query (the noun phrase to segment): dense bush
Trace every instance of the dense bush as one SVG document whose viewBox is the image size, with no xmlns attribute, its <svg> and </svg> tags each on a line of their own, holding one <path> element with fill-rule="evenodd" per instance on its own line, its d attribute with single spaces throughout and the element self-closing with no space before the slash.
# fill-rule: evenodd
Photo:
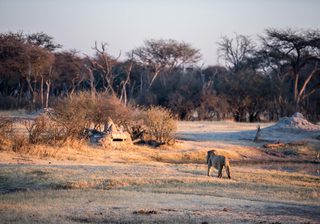
<svg viewBox="0 0 320 224">
<path fill-rule="evenodd" d="M 53 119 L 60 124 L 65 127 L 66 135 L 70 137 L 83 138 L 83 133 L 86 128 L 96 128 L 107 123 L 110 117 L 117 125 L 126 124 L 130 118 L 130 109 L 122 104 L 116 97 L 113 97 L 106 94 L 98 94 L 94 96 L 86 92 L 83 93 L 75 94 L 57 101 L 54 106 L 54 113 L 51 114 L 52 118 Z"/>
<path fill-rule="evenodd" d="M 128 106 L 124 106 L 117 98 L 104 94 L 99 94 L 93 95 L 85 92 L 56 100 L 53 110 L 46 110 L 44 114 L 38 116 L 34 119 L 29 119 L 22 122 L 27 132 L 20 133 L 15 133 L 13 127 L 13 121 L 8 119 L 0 119 L 0 149 L 18 151 L 29 147 L 33 144 L 60 145 L 71 141 L 75 141 L 86 138 L 88 129 L 105 129 L 104 125 L 109 123 L 111 117 L 116 126 L 122 126 L 124 131 L 128 131 L 133 139 L 140 139 L 146 142 L 155 143 L 155 145 L 174 143 L 175 133 L 177 127 L 177 123 L 174 116 L 170 110 L 159 106 L 152 106 L 148 108 L 132 108 Z"/>
</svg>

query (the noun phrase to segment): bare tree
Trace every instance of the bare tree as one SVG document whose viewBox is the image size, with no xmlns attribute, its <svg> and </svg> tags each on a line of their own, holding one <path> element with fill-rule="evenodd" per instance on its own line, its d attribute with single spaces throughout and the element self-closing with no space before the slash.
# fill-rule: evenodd
<svg viewBox="0 0 320 224">
<path fill-rule="evenodd" d="M 128 98 L 127 97 L 127 85 L 131 84 L 130 83 L 130 76 L 132 69 L 133 65 L 133 61 L 131 60 L 130 60 L 123 64 L 124 68 L 124 69 L 126 76 L 126 78 L 125 79 L 121 81 L 120 86 L 121 90 L 120 95 L 120 101 L 123 102 L 124 105 L 127 105 Z"/>
<path fill-rule="evenodd" d="M 236 35 L 235 39 L 225 36 L 221 38 L 220 42 L 218 42 L 219 48 L 218 47 L 218 52 L 219 58 L 220 58 L 224 59 L 227 67 L 231 70 L 236 72 L 244 68 L 248 61 L 253 55 L 255 51 L 255 46 L 254 44 L 248 36 L 240 35 L 236 34 Z"/>
<path fill-rule="evenodd" d="M 113 70 L 114 66 L 118 63 L 118 59 L 119 59 L 121 55 L 121 51 L 119 54 L 116 58 L 112 56 L 107 53 L 107 43 L 101 43 L 99 49 L 97 42 L 95 42 L 95 46 L 93 48 L 96 52 L 96 53 L 95 57 L 91 60 L 91 64 L 93 69 L 98 72 L 102 75 L 103 85 L 106 91 L 107 92 L 115 96 L 117 94 L 116 93 L 113 86 L 115 77 L 116 76 L 113 72 Z"/>
</svg>

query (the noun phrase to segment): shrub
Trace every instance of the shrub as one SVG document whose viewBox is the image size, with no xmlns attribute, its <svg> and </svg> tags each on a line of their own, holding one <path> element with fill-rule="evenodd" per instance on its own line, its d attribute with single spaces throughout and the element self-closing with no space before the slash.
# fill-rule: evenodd
<svg viewBox="0 0 320 224">
<path fill-rule="evenodd" d="M 146 126 L 146 130 L 147 132 L 153 139 L 161 144 L 168 144 L 174 142 L 175 136 L 175 132 L 177 128 L 177 122 L 174 116 L 170 110 L 159 106 L 151 106 L 150 108 L 146 109 L 143 113 L 144 125 Z"/>
<path fill-rule="evenodd" d="M 0 150 L 6 150 L 11 151 L 11 150 L 16 152 L 19 151 L 29 148 L 29 144 L 28 140 L 24 134 L 20 134 L 15 132 L 13 126 L 14 121 L 12 120 L 13 119 L 0 117 Z"/>
<path fill-rule="evenodd" d="M 28 133 L 29 138 L 29 142 L 33 144 L 40 143 L 41 137 L 43 134 L 45 130 L 46 123 L 44 121 L 43 117 L 39 117 L 35 119 L 37 120 L 28 120 L 24 121 L 24 124 Z"/>
<path fill-rule="evenodd" d="M 11 147 L 12 151 L 16 152 L 20 152 L 25 151 L 30 149 L 30 145 L 28 140 L 26 136 L 22 134 L 14 134 L 12 137 L 12 143 Z"/>
<path fill-rule="evenodd" d="M 12 142 L 13 126 L 13 122 L 11 119 L 0 117 L 0 150 L 6 150 L 12 147 Z"/>
<path fill-rule="evenodd" d="M 12 119 L 1 117 L 0 118 L 0 130 L 1 130 L 0 134 L 2 135 L 6 135 L 11 134 L 11 133 L 13 130 L 13 123 Z"/>
<path fill-rule="evenodd" d="M 98 94 L 94 96 L 87 92 L 83 92 L 59 100 L 55 103 L 54 108 L 54 114 L 52 114 L 52 118 L 59 123 L 64 126 L 67 132 L 67 136 L 75 138 L 82 138 L 85 136 L 83 134 L 85 129 L 91 127 L 95 128 L 108 122 L 109 117 L 117 124 L 125 124 L 130 118 L 130 109 L 126 107 L 115 97 L 110 96 L 106 94 Z"/>
<path fill-rule="evenodd" d="M 49 117 L 47 115 L 43 115 L 38 117 L 34 120 L 25 120 L 24 124 L 28 133 L 29 141 L 29 143 L 34 144 L 56 144 L 58 141 L 65 140 L 66 136 L 66 129 L 57 122 L 53 120 Z"/>
</svg>

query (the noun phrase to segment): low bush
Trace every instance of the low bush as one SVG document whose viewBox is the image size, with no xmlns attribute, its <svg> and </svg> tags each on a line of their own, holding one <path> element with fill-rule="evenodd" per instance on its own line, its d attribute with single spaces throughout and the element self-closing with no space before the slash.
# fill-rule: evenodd
<svg viewBox="0 0 320 224">
<path fill-rule="evenodd" d="M 42 115 L 33 120 L 26 120 L 24 123 L 26 129 L 28 133 L 29 143 L 34 144 L 50 144 L 54 145 L 66 139 L 66 131 L 65 127 L 64 127 L 46 115 Z"/>
<path fill-rule="evenodd" d="M 12 142 L 13 126 L 13 122 L 11 119 L 0 117 L 0 150 L 6 150 L 11 148 L 12 146 Z"/>
<path fill-rule="evenodd" d="M 31 149 L 30 145 L 31 146 L 28 139 L 25 135 L 21 134 L 14 134 L 12 138 L 11 139 L 12 144 L 11 145 L 11 150 L 15 152 L 25 152 Z"/>
<path fill-rule="evenodd" d="M 20 133 L 15 132 L 13 125 L 14 123 L 13 119 L 0 117 L 0 150 L 13 151 L 18 152 L 29 148 L 29 142 L 25 135 Z"/>
<path fill-rule="evenodd" d="M 151 107 L 147 109 L 142 112 L 143 121 L 146 128 L 146 132 L 150 135 L 151 139 L 156 141 L 161 144 L 169 144 L 174 142 L 176 129 L 177 129 L 177 121 L 174 116 L 170 110 L 162 107 L 156 106 L 151 106 Z"/>
</svg>

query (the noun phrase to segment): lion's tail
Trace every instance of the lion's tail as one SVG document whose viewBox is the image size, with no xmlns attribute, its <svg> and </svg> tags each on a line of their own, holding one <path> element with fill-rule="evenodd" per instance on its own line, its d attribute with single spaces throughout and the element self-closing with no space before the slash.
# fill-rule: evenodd
<svg viewBox="0 0 320 224">
<path fill-rule="evenodd" d="M 225 168 L 226 168 L 226 172 L 229 179 L 231 179 L 230 167 L 229 163 L 226 163 Z"/>
</svg>

